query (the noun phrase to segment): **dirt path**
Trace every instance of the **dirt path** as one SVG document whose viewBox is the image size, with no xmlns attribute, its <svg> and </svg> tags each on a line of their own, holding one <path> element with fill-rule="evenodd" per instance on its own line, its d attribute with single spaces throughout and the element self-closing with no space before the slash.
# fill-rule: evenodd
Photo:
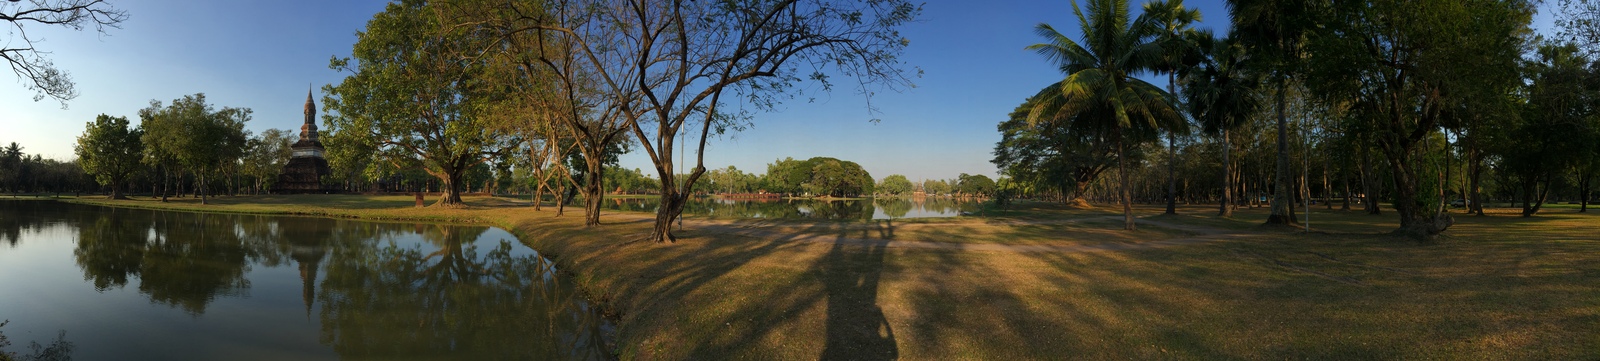
<svg viewBox="0 0 1600 361">
<path fill-rule="evenodd" d="M 882 246 L 891 248 L 1018 252 L 1069 252 L 1118 251 L 1157 248 L 1202 243 L 1221 239 L 1245 237 L 1250 235 L 1228 233 L 1224 229 L 1191 225 L 1185 225 L 1141 218 L 1135 220 L 1139 226 L 1151 226 L 1195 233 L 1195 236 L 1139 243 L 1107 243 L 1088 245 L 1013 245 L 1007 244 L 938 242 L 892 239 L 852 237 L 847 236 L 809 233 L 802 230 L 783 230 L 760 223 L 744 223 L 687 221 L 690 228 L 784 241 L 814 242 L 835 244 L 839 243 L 864 246 Z M 1122 216 L 1099 217 L 1038 221 L 1007 220 L 1000 224 L 1015 225 L 1042 224 L 1062 224 L 1107 219 L 1120 221 Z M 875 230 L 872 226 L 853 227 L 845 231 Z M 914 224 L 919 227 L 937 227 L 939 224 Z"/>
</svg>

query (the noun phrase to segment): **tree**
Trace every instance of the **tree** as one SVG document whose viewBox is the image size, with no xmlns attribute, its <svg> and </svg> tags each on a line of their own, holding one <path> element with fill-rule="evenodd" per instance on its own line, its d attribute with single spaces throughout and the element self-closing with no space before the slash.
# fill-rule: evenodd
<svg viewBox="0 0 1600 361">
<path fill-rule="evenodd" d="M 294 135 L 288 131 L 277 129 L 267 129 L 248 140 L 247 151 L 242 160 L 243 164 L 243 173 L 256 179 L 252 191 L 257 192 L 264 191 L 274 182 L 291 157 L 291 146 L 294 142 Z"/>
<path fill-rule="evenodd" d="M 206 180 L 207 176 L 228 164 L 234 163 L 243 155 L 249 135 L 243 128 L 251 118 L 251 109 L 225 107 L 219 110 L 207 103 L 203 92 L 174 100 L 170 105 L 163 107 L 160 101 L 152 101 L 150 107 L 141 110 L 141 126 L 145 132 L 141 141 L 145 146 L 145 160 L 167 168 L 178 166 L 196 175 L 196 194 L 200 196 L 203 204 L 207 203 L 209 192 Z"/>
<path fill-rule="evenodd" d="M 122 194 L 122 189 L 130 175 L 139 168 L 143 152 L 143 147 L 141 142 L 142 130 L 136 127 L 130 129 L 127 117 L 117 117 L 101 114 L 92 123 L 87 123 L 85 132 L 77 140 L 75 152 L 84 171 L 93 175 L 100 184 L 111 187 L 111 199 L 126 199 Z"/>
<path fill-rule="evenodd" d="M 1079 20 L 1083 44 L 1074 41 L 1047 24 L 1039 24 L 1035 31 L 1049 41 L 1027 47 L 1058 64 L 1067 77 L 1061 84 L 1061 96 L 1050 98 L 1036 106 L 1029 117 L 1030 123 L 1054 126 L 1067 126 L 1066 122 L 1085 122 L 1079 127 L 1107 132 L 1116 144 L 1121 182 L 1118 197 L 1123 206 L 1125 229 L 1135 230 L 1125 152 L 1136 133 L 1153 133 L 1157 128 L 1172 131 L 1186 130 L 1186 122 L 1176 108 L 1170 94 L 1151 84 L 1132 76 L 1137 73 L 1154 69 L 1163 51 L 1159 43 L 1153 41 L 1159 34 L 1160 29 L 1153 19 L 1144 15 L 1130 21 L 1127 0 L 1090 0 L 1088 4 L 1088 17 L 1074 1 L 1074 12 Z"/>
<path fill-rule="evenodd" d="M 991 162 L 1017 182 L 1032 184 L 1042 189 L 1058 189 L 1064 204 L 1083 206 L 1090 205 L 1084 196 L 1090 184 L 1117 162 L 1109 134 L 1070 125 L 1081 125 L 1089 123 L 1070 121 L 1068 126 L 1045 126 L 1032 124 L 1027 120 L 1033 109 L 1043 102 L 1060 96 L 1060 81 L 1046 87 L 1017 107 L 1007 120 L 997 126 L 1003 138 L 996 145 Z M 1086 113 L 1077 116 L 1092 116 Z"/>
<path fill-rule="evenodd" d="M 1200 56 L 1199 39 L 1209 39 L 1212 35 L 1191 28 L 1192 24 L 1201 21 L 1201 13 L 1196 9 L 1189 9 L 1184 6 L 1182 0 L 1155 0 L 1144 5 L 1144 13 L 1152 17 L 1161 29 L 1156 41 L 1164 50 L 1162 58 L 1155 66 L 1155 71 L 1168 74 L 1168 84 L 1167 93 L 1178 95 L 1176 77 L 1178 72 L 1198 62 Z M 1177 132 L 1168 131 L 1169 155 L 1167 170 L 1168 181 L 1165 214 L 1176 214 L 1176 181 L 1175 172 L 1177 149 Z"/>
<path fill-rule="evenodd" d="M 1272 188 L 1274 192 L 1267 224 L 1298 224 L 1293 208 L 1293 196 L 1290 188 L 1291 180 L 1288 149 L 1288 136 L 1285 94 L 1289 78 L 1297 72 L 1305 35 L 1315 19 L 1316 7 L 1312 0 L 1229 0 L 1227 4 L 1234 23 L 1233 37 L 1250 50 L 1250 54 L 1264 63 L 1263 67 L 1271 71 L 1271 81 L 1276 86 L 1277 126 L 1277 150 Z"/>
<path fill-rule="evenodd" d="M 704 165 L 705 144 L 711 133 L 738 129 L 750 118 L 747 112 L 727 110 L 725 95 L 761 110 L 770 110 L 795 91 L 795 84 L 805 80 L 818 81 L 824 90 L 832 89 L 826 70 L 858 78 L 864 94 L 871 94 L 866 85 L 898 86 L 910 82 L 897 57 L 909 43 L 895 29 L 914 19 L 921 9 L 908 1 L 769 0 L 742 2 L 700 2 L 629 0 L 591 1 L 553 1 L 538 10 L 507 3 L 522 15 L 540 17 L 522 30 L 542 32 L 547 38 L 568 37 L 580 58 L 588 62 L 603 91 L 612 95 L 626 124 L 654 165 L 661 182 L 660 205 L 650 239 L 658 242 L 675 241 L 669 225 L 680 216 L 696 181 L 707 171 Z M 681 182 L 677 177 L 679 166 L 671 157 L 680 141 L 698 138 L 695 161 Z"/>
<path fill-rule="evenodd" d="M 1457 105 L 1505 95 L 1481 90 L 1507 89 L 1520 80 L 1516 70 L 1533 11 L 1529 2 L 1515 0 L 1423 1 L 1391 1 L 1337 2 L 1318 18 L 1326 20 L 1319 31 L 1310 33 L 1307 46 L 1308 86 L 1313 94 L 1326 101 L 1351 103 L 1351 110 L 1387 161 L 1392 179 L 1394 206 L 1401 219 L 1398 233 L 1426 239 L 1438 235 L 1454 222 L 1442 212 L 1444 203 L 1436 193 L 1421 191 L 1438 183 L 1418 172 L 1430 147 L 1419 148 L 1448 122 L 1448 112 Z"/>
<path fill-rule="evenodd" d="M 875 188 L 880 192 L 898 196 L 908 194 L 913 190 L 913 185 L 904 175 L 894 174 L 884 178 Z"/>
<path fill-rule="evenodd" d="M 808 181 L 804 184 L 804 188 L 814 195 L 834 197 L 848 197 L 871 193 L 874 185 L 872 176 L 854 162 L 822 157 L 817 157 L 805 162 L 811 165 L 811 173 Z"/>
<path fill-rule="evenodd" d="M 21 151 L 25 149 L 15 142 L 11 142 L 8 146 L 0 150 L 0 187 L 15 193 L 20 184 L 21 177 L 25 174 L 23 167 L 26 161 L 25 154 Z"/>
<path fill-rule="evenodd" d="M 493 85 L 505 88 L 511 97 L 518 97 L 517 105 L 505 111 L 511 132 L 534 130 L 540 134 L 528 134 L 530 140 L 537 138 L 548 140 L 567 138 L 576 152 L 572 157 L 558 156 L 554 159 L 579 160 L 564 167 L 585 198 L 585 226 L 598 226 L 604 187 L 606 165 L 614 163 L 615 153 L 628 151 L 627 125 L 620 113 L 624 104 L 634 102 L 632 93 L 606 93 L 592 63 L 579 50 L 582 44 L 579 38 L 552 32 L 522 31 L 536 27 L 550 15 L 538 1 L 481 2 L 470 0 L 461 0 L 444 7 L 475 35 L 497 40 L 494 44 L 500 51 L 487 52 L 491 65 L 489 78 Z M 570 23 L 583 29 L 593 17 L 578 17 Z M 543 158 L 548 155 L 532 155 L 532 158 Z"/>
<path fill-rule="evenodd" d="M 352 50 L 353 58 L 334 58 L 329 68 L 352 73 L 338 84 L 324 87 L 329 128 L 348 137 L 357 137 L 369 142 L 380 161 L 398 168 L 419 166 L 442 182 L 444 194 L 434 205 L 444 207 L 462 207 L 463 174 L 474 165 L 502 155 L 510 146 L 510 138 L 490 122 L 497 89 L 482 84 L 483 62 L 463 60 L 463 54 L 484 45 L 485 39 L 441 25 L 435 4 L 420 0 L 406 0 L 390 4 L 370 21 L 366 29 L 357 33 L 357 41 Z"/>
<path fill-rule="evenodd" d="M 934 179 L 936 180 L 927 180 L 923 182 L 922 187 L 926 194 L 931 195 L 940 195 L 949 193 L 951 190 L 951 186 L 946 181 Z"/>
<path fill-rule="evenodd" d="M 995 181 L 985 175 L 970 175 L 962 172 L 958 177 L 958 181 L 955 187 L 956 191 L 964 195 L 971 196 L 992 196 L 997 189 Z"/>
<path fill-rule="evenodd" d="M 1262 83 L 1258 72 L 1253 71 L 1245 49 L 1232 38 L 1210 41 L 1204 62 L 1185 75 L 1185 96 L 1191 114 L 1202 127 L 1204 132 L 1218 136 L 1222 145 L 1222 180 L 1219 216 L 1232 216 L 1233 161 L 1229 157 L 1233 142 L 1229 132 L 1247 122 L 1261 110 L 1260 92 Z"/>
<path fill-rule="evenodd" d="M 1597 114 L 1595 107 L 1595 77 L 1575 44 L 1543 44 L 1537 50 L 1537 60 L 1529 64 L 1527 74 L 1531 81 L 1526 90 L 1527 101 L 1524 105 L 1524 114 L 1510 131 L 1509 138 L 1517 141 L 1498 145 L 1500 155 L 1505 161 L 1505 169 L 1517 183 L 1523 207 L 1522 216 L 1529 217 L 1539 212 L 1553 185 L 1563 176 L 1570 173 L 1578 173 L 1579 183 L 1583 183 L 1586 164 L 1594 148 L 1590 142 L 1590 122 Z M 1580 193 L 1587 190 L 1580 184 Z"/>
<path fill-rule="evenodd" d="M 38 49 L 37 44 L 45 40 L 30 34 L 24 27 L 30 24 L 67 27 L 77 31 L 89 25 L 102 35 L 108 35 L 107 28 L 118 28 L 129 17 L 124 11 L 111 7 L 108 0 L 34 0 L 21 5 L 16 0 L 0 4 L 0 21 L 5 21 L 10 25 L 9 38 L 0 48 L 0 59 L 6 60 L 17 77 L 24 82 L 26 88 L 35 92 L 34 101 L 49 97 L 64 103 L 79 95 L 69 73 L 58 68 L 45 55 L 49 53 Z"/>
</svg>

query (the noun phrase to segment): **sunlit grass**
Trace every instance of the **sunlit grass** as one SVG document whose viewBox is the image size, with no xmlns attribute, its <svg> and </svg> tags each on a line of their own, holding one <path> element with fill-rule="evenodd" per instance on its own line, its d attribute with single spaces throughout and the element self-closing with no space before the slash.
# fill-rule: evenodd
<svg viewBox="0 0 1600 361">
<path fill-rule="evenodd" d="M 1027 202 L 1000 216 L 908 221 L 838 222 L 797 220 L 763 221 L 690 221 L 677 244 L 638 242 L 649 230 L 649 213 L 608 213 L 601 228 L 581 227 L 581 208 L 568 207 L 568 217 L 554 217 L 552 207 L 536 213 L 523 200 L 469 197 L 469 209 L 414 208 L 411 197 L 335 196 L 223 197 L 204 207 L 189 199 L 174 202 L 85 200 L 95 203 L 200 210 L 488 223 L 511 229 L 527 244 L 553 257 L 619 321 L 618 352 L 630 359 L 816 359 L 830 352 L 934 359 L 1595 359 L 1600 341 L 1600 215 L 1556 208 L 1527 219 L 1512 210 L 1493 209 L 1488 217 L 1459 215 L 1443 239 L 1428 244 L 1389 235 L 1398 217 L 1387 207 L 1382 215 L 1312 208 L 1310 235 L 1293 228 L 1260 226 L 1267 209 L 1241 209 L 1231 218 L 1215 217 L 1214 205 L 1184 206 L 1177 216 L 1159 216 L 1160 206 L 1136 207 L 1141 218 L 1222 232 L 1203 243 L 1106 251 L 1040 252 L 976 251 L 892 247 L 895 242 L 943 242 L 967 244 L 1062 245 L 1141 242 L 1195 236 L 1192 232 L 1141 225 L 1140 232 L 1121 232 L 1120 210 L 1110 207 L 1082 209 Z"/>
</svg>

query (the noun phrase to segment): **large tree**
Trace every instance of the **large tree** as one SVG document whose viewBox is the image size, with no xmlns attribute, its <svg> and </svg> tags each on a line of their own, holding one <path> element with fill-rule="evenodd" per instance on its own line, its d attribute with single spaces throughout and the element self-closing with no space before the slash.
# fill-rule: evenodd
<svg viewBox="0 0 1600 361">
<path fill-rule="evenodd" d="M 122 189 L 130 175 L 140 168 L 142 157 L 143 147 L 141 142 L 142 130 L 137 127 L 130 128 L 127 117 L 117 117 L 101 114 L 93 122 L 87 123 L 85 131 L 77 140 L 75 152 L 84 171 L 93 175 L 100 184 L 111 187 L 110 199 L 124 199 Z"/>
<path fill-rule="evenodd" d="M 1420 147 L 1440 132 L 1449 111 L 1458 105 L 1506 95 L 1476 91 L 1484 89 L 1502 89 L 1521 80 L 1516 70 L 1527 37 L 1533 9 L 1529 2 L 1517 0 L 1386 0 L 1332 3 L 1318 17 L 1319 30 L 1308 34 L 1306 50 L 1307 78 L 1305 83 L 1313 94 L 1325 101 L 1351 103 L 1351 109 L 1389 166 L 1395 209 L 1402 225 L 1396 232 L 1417 237 L 1433 237 L 1448 228 L 1454 221 L 1442 212 L 1443 200 L 1421 189 L 1437 181 L 1424 179 L 1420 164 L 1432 147 Z"/>
<path fill-rule="evenodd" d="M 858 1 L 836 0 L 763 0 L 739 2 L 715 2 L 635 0 L 560 0 L 530 4 L 541 8 L 515 12 L 533 19 L 515 31 L 538 31 L 546 38 L 564 38 L 591 70 L 602 91 L 612 94 L 620 115 L 654 165 L 661 184 L 661 200 L 650 239 L 660 242 L 673 241 L 670 224 L 679 217 L 695 182 L 704 174 L 705 143 L 714 132 L 738 129 L 751 115 L 727 104 L 738 100 L 758 110 L 769 110 L 794 94 L 797 84 L 808 79 L 822 83 L 822 89 L 831 89 L 829 72 L 856 77 L 864 95 L 872 92 L 868 85 L 900 86 L 910 81 L 898 57 L 909 43 L 896 30 L 920 14 L 919 6 L 903 0 Z M 672 162 L 680 141 L 698 141 L 693 167 Z M 687 168 L 687 176 L 679 180 L 680 167 Z M 523 2 L 507 2 L 505 6 L 517 6 Z"/>
<path fill-rule="evenodd" d="M 202 204 L 206 204 L 210 195 L 207 178 L 227 165 L 235 163 L 244 154 L 249 134 L 243 127 L 251 118 L 252 111 L 247 108 L 226 107 L 218 109 L 207 103 L 203 92 L 173 100 L 169 105 L 163 107 L 160 101 L 152 101 L 150 107 L 140 111 L 141 125 L 145 132 L 141 141 L 145 144 L 145 162 L 163 165 L 167 168 L 178 167 L 193 174 L 196 179 L 195 193 L 202 199 Z"/>
<path fill-rule="evenodd" d="M 325 87 L 329 128 L 343 136 L 363 140 L 381 159 L 368 167 L 381 162 L 400 168 L 419 166 L 443 184 L 444 194 L 434 205 L 445 207 L 462 207 L 463 174 L 474 165 L 499 156 L 509 148 L 509 137 L 490 123 L 492 106 L 500 89 L 485 84 L 483 62 L 465 59 L 465 55 L 483 46 L 486 40 L 464 30 L 441 26 L 437 4 L 420 0 L 406 0 L 389 4 L 383 12 L 376 14 L 363 31 L 358 32 L 352 58 L 334 58 L 329 68 L 353 73 L 337 84 Z"/>
<path fill-rule="evenodd" d="M 575 149 L 575 154 L 549 152 L 532 156 L 533 160 L 575 160 L 564 173 L 585 197 L 585 226 L 598 226 L 602 199 L 604 195 L 605 167 L 617 152 L 627 152 L 628 126 L 621 114 L 623 103 L 634 101 L 631 93 L 607 92 L 593 65 L 580 50 L 581 43 L 579 38 L 552 32 L 528 31 L 550 16 L 576 15 L 559 12 L 547 12 L 539 1 L 508 1 L 497 7 L 494 0 L 458 0 L 450 6 L 462 27 L 484 37 L 497 39 L 499 50 L 486 53 L 492 61 L 493 79 L 504 80 L 495 84 L 504 87 L 518 105 L 505 114 L 512 131 L 522 130 L 533 147 L 554 150 Z M 592 16 L 563 20 L 580 28 L 590 27 L 584 21 L 600 20 Z M 556 147 L 566 138 L 571 147 Z"/>
<path fill-rule="evenodd" d="M 1084 128 L 1108 132 L 1117 149 L 1120 179 L 1118 197 L 1123 206 L 1125 229 L 1136 230 L 1132 213 L 1126 152 L 1132 137 L 1138 133 L 1153 133 L 1158 129 L 1183 132 L 1187 125 L 1170 94 L 1154 85 L 1135 77 L 1137 73 L 1152 71 L 1162 58 L 1163 48 L 1155 40 L 1162 30 L 1152 18 L 1146 15 L 1131 20 L 1127 0 L 1090 0 L 1088 4 L 1088 16 L 1075 1 L 1073 7 L 1083 36 L 1080 44 L 1046 24 L 1037 25 L 1036 32 L 1048 41 L 1027 47 L 1056 62 L 1067 77 L 1061 83 L 1061 96 L 1047 99 L 1039 104 L 1029 116 L 1029 123 L 1068 127 L 1067 122 L 1089 122 Z"/>
<path fill-rule="evenodd" d="M 1207 41 L 1205 60 L 1185 75 L 1187 85 L 1184 92 L 1189 111 L 1205 132 L 1217 136 L 1222 146 L 1222 180 L 1219 216 L 1232 216 L 1232 197 L 1235 169 L 1231 154 L 1234 140 L 1230 132 L 1246 123 L 1262 109 L 1260 73 L 1251 68 L 1252 62 L 1245 49 L 1231 38 Z"/>
<path fill-rule="evenodd" d="M 102 35 L 108 35 L 108 28 L 120 28 L 121 23 L 128 18 L 126 12 L 112 7 L 107 0 L 34 0 L 23 3 L 17 0 L 0 3 L 0 21 L 5 21 L 9 25 L 7 41 L 0 48 L 0 59 L 4 59 L 28 89 L 36 92 L 35 101 L 50 97 L 64 103 L 79 95 L 69 73 L 60 69 L 46 56 L 49 52 L 39 50 L 37 45 L 44 40 L 28 30 L 28 25 L 56 26 L 80 30 L 87 26 L 93 28 Z"/>
<path fill-rule="evenodd" d="M 1527 77 L 1529 81 L 1524 92 L 1527 101 L 1523 106 L 1523 115 L 1507 129 L 1506 142 L 1497 145 L 1499 155 L 1504 161 L 1504 169 L 1516 183 L 1523 207 L 1522 216 L 1527 217 L 1538 213 L 1545 202 L 1553 185 L 1559 184 L 1559 179 L 1568 174 L 1576 174 L 1578 183 L 1584 183 L 1589 159 L 1593 155 L 1592 120 L 1596 115 L 1595 76 L 1586 59 L 1579 54 L 1579 47 L 1569 44 L 1544 44 L 1537 49 L 1536 59 L 1528 64 Z M 1580 193 L 1586 193 L 1585 185 L 1577 184 Z"/>
<path fill-rule="evenodd" d="M 1199 43 L 1202 39 L 1208 39 L 1212 36 L 1207 32 L 1194 29 L 1192 23 L 1201 22 L 1202 16 L 1198 9 L 1190 9 L 1185 7 L 1182 0 L 1155 0 L 1144 5 L 1144 13 L 1151 17 L 1161 29 L 1156 41 L 1164 49 L 1162 58 L 1155 66 L 1156 71 L 1167 74 L 1168 80 L 1167 92 L 1177 95 L 1177 73 L 1199 62 L 1201 51 Z M 1166 214 L 1176 214 L 1176 189 L 1177 179 L 1175 175 L 1176 157 L 1178 150 L 1176 143 L 1178 132 L 1168 131 L 1169 157 L 1167 164 Z"/>
<path fill-rule="evenodd" d="M 1045 100 L 1060 96 L 1060 82 L 1046 87 L 1020 105 L 997 127 L 1002 137 L 995 147 L 992 163 L 1017 182 L 1028 184 L 1038 189 L 1054 189 L 1058 191 L 1064 204 L 1086 207 L 1089 203 L 1084 196 L 1090 185 L 1106 170 L 1115 165 L 1116 159 L 1109 135 L 1089 129 L 1074 128 L 1073 125 L 1085 125 L 1089 122 L 1067 122 L 1067 126 L 1036 126 L 1027 120 L 1035 107 Z M 1082 117 L 1095 116 L 1086 113 L 1077 116 Z"/>
<path fill-rule="evenodd" d="M 1277 146 L 1274 175 L 1272 183 L 1273 196 L 1267 224 L 1298 224 L 1293 207 L 1292 178 L 1289 164 L 1286 93 L 1289 86 L 1290 78 L 1298 74 L 1305 35 L 1314 23 L 1321 1 L 1315 0 L 1229 0 L 1227 4 L 1234 23 L 1233 37 L 1250 49 L 1252 56 L 1260 60 L 1263 66 L 1271 71 L 1270 81 L 1275 87 Z"/>
</svg>

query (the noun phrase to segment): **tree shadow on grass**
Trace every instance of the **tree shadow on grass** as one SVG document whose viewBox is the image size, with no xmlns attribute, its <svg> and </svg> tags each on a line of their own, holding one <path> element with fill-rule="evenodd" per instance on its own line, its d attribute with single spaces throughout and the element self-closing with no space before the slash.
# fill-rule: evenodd
<svg viewBox="0 0 1600 361">
<path fill-rule="evenodd" d="M 882 272 L 885 249 L 888 241 L 881 241 L 866 245 L 864 250 L 849 250 L 850 246 L 843 243 L 835 243 L 818 268 L 821 282 L 825 285 L 827 297 L 826 344 L 819 359 L 825 360 L 890 360 L 898 358 L 898 350 L 894 333 L 877 302 L 878 284 Z"/>
</svg>

